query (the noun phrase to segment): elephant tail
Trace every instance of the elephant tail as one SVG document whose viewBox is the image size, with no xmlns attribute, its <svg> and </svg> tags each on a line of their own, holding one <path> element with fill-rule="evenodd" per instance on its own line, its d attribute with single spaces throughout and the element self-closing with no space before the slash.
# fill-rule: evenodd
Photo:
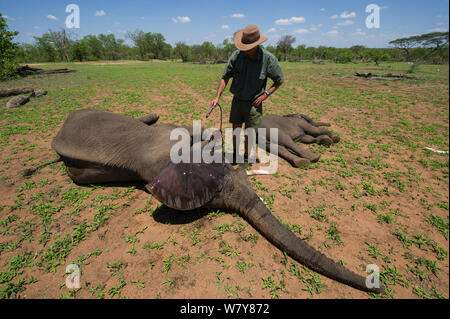
<svg viewBox="0 0 450 319">
<path fill-rule="evenodd" d="M 53 160 L 40 165 L 34 168 L 27 169 L 23 171 L 22 172 L 22 176 L 27 177 L 28 177 L 34 174 L 39 169 L 49 165 L 52 164 L 62 161 L 62 157 L 61 156 L 57 156 L 59 157 Z"/>
</svg>

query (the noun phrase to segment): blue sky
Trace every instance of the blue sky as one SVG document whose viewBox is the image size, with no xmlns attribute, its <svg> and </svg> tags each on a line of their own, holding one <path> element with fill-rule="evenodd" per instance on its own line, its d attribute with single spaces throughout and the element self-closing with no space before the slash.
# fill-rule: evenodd
<svg viewBox="0 0 450 319">
<path fill-rule="evenodd" d="M 188 1 L 174 0 L 128 0 L 124 1 L 110 0 L 71 0 L 67 1 L 55 0 L 25 1 L 0 0 L 0 12 L 7 17 L 7 21 L 11 30 L 16 30 L 21 33 L 15 38 L 16 42 L 33 42 L 33 36 L 39 36 L 50 29 L 55 30 L 62 28 L 69 13 L 65 12 L 66 5 L 73 3 L 80 7 L 80 29 L 72 29 L 76 39 L 88 34 L 112 33 L 121 38 L 125 38 L 125 32 L 140 29 L 145 31 L 162 33 L 170 45 L 180 40 L 190 44 L 199 44 L 205 41 L 210 41 L 215 44 L 221 43 L 226 37 L 231 37 L 235 31 L 244 27 L 248 24 L 256 24 L 269 39 L 265 44 L 275 44 L 281 36 L 289 34 L 295 37 L 297 41 L 294 45 L 303 44 L 310 46 L 324 45 L 328 46 L 343 47 L 359 44 L 369 47 L 387 47 L 389 41 L 402 37 L 436 31 L 449 31 L 449 0 L 366 0 L 318 0 L 314 1 L 290 0 L 280 0 L 238 1 L 234 0 L 218 1 L 192 0 Z M 372 3 L 380 7 L 380 28 L 367 29 L 365 21 L 368 15 L 365 11 L 367 5 Z"/>
</svg>

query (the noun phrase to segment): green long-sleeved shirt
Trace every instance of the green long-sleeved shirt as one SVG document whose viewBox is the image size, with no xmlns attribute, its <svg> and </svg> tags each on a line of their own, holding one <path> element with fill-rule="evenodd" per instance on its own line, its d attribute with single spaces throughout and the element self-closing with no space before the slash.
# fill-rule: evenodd
<svg viewBox="0 0 450 319">
<path fill-rule="evenodd" d="M 263 48 L 259 47 L 255 59 L 251 59 L 245 52 L 237 50 L 233 52 L 229 59 L 222 76 L 222 78 L 233 78 L 233 80 L 229 91 L 241 100 L 253 100 L 265 91 L 267 81 L 267 77 L 271 78 L 275 83 L 280 83 L 284 82 L 284 76 L 278 61 L 275 56 Z"/>
</svg>

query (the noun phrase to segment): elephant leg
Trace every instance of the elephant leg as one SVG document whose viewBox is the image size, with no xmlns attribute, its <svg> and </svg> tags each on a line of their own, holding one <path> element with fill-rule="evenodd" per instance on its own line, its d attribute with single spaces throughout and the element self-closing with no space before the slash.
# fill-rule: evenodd
<svg viewBox="0 0 450 319">
<path fill-rule="evenodd" d="M 326 146 L 333 144 L 333 140 L 327 135 L 321 135 L 315 138 L 315 139 L 317 143 L 323 145 L 328 145 Z"/>
<path fill-rule="evenodd" d="M 330 132 L 326 129 L 314 126 L 310 124 L 305 121 L 304 121 L 300 124 L 302 129 L 308 134 L 315 137 L 326 134 L 327 136 Z"/>
<path fill-rule="evenodd" d="M 304 121 L 301 125 L 302 129 L 308 134 L 318 138 L 317 143 L 326 145 L 330 145 L 330 144 L 339 142 L 340 138 L 339 137 L 328 130 L 324 128 L 314 126 Z M 329 137 L 329 139 L 325 137 L 321 136 L 325 136 Z"/>
<path fill-rule="evenodd" d="M 297 167 L 304 167 L 308 166 L 311 162 L 311 161 L 305 158 L 297 157 L 299 156 L 295 155 L 291 152 L 285 147 L 279 144 L 278 149 L 278 156 L 284 159 L 289 162 L 292 166 Z"/>
<path fill-rule="evenodd" d="M 65 160 L 64 162 L 66 166 L 67 172 L 69 176 L 75 183 L 82 184 L 92 184 L 114 182 L 127 182 L 138 181 L 142 179 L 135 173 L 126 169 L 114 167 L 96 165 L 92 163 L 80 162 Z"/>
<path fill-rule="evenodd" d="M 300 136 L 296 141 L 299 141 L 305 144 L 309 144 L 316 143 L 318 142 L 316 138 L 310 135 L 305 134 L 305 135 Z"/>
<path fill-rule="evenodd" d="M 281 141 L 281 138 L 280 140 L 280 144 L 284 146 L 295 153 L 299 156 L 306 159 L 310 160 L 312 162 L 316 162 L 320 159 L 320 155 L 315 154 L 303 147 L 295 143 L 292 139 Z"/>
</svg>

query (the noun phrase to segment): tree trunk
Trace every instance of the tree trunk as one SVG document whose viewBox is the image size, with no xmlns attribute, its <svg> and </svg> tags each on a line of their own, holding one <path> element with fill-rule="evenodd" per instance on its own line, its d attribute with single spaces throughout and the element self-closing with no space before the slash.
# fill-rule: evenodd
<svg viewBox="0 0 450 319">
<path fill-rule="evenodd" d="M 4 97 L 23 94 L 29 93 L 34 91 L 33 88 L 29 88 L 23 87 L 25 88 L 18 88 L 4 89 L 0 89 L 0 97 Z"/>
</svg>

